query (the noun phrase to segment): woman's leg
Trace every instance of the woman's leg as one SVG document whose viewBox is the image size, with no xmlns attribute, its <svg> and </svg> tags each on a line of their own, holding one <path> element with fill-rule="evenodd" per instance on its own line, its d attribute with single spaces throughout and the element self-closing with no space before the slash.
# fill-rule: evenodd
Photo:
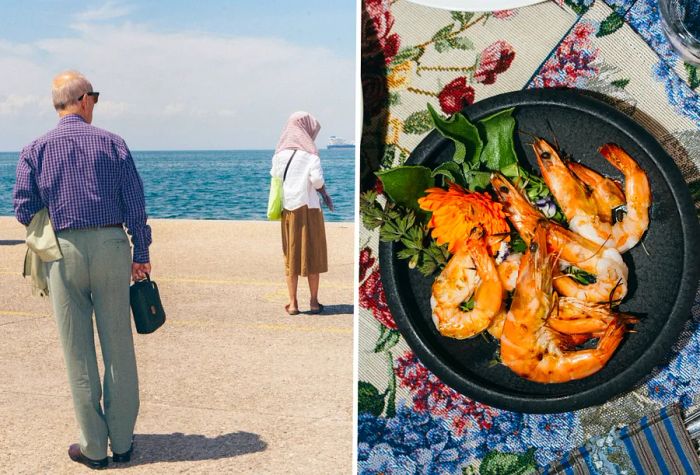
<svg viewBox="0 0 700 475">
<path fill-rule="evenodd" d="M 320 279 L 320 273 L 314 274 L 308 274 L 308 280 L 310 292 L 310 306 L 311 310 L 316 310 L 319 308 L 318 295 Z"/>
<path fill-rule="evenodd" d="M 286 276 L 287 283 L 289 296 L 289 303 L 286 307 L 287 311 L 290 312 L 298 311 L 297 291 L 298 283 L 298 275 L 292 274 Z"/>
</svg>

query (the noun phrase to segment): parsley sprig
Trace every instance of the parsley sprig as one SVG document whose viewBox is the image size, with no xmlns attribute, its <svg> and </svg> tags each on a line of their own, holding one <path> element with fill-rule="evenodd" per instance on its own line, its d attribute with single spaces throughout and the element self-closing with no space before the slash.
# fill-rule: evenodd
<svg viewBox="0 0 700 475">
<path fill-rule="evenodd" d="M 450 256 L 446 245 L 439 246 L 431 237 L 427 228 L 428 215 L 396 204 L 388 199 L 383 206 L 379 200 L 378 194 L 374 189 L 361 194 L 360 201 L 360 206 L 363 225 L 370 230 L 380 228 L 379 237 L 382 242 L 399 242 L 405 247 L 397 253 L 398 258 L 409 260 L 409 268 L 416 268 L 424 275 L 428 276 L 443 268 Z"/>
</svg>

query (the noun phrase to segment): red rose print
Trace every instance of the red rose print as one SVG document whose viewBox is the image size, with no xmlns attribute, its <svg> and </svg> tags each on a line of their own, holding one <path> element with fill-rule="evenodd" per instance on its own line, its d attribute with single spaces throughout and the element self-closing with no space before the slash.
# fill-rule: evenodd
<svg viewBox="0 0 700 475">
<path fill-rule="evenodd" d="M 375 267 L 368 277 L 359 287 L 359 302 L 360 306 L 370 310 L 375 318 L 383 325 L 390 329 L 395 330 L 397 327 L 387 305 L 384 291 L 380 277 L 379 269 Z"/>
<path fill-rule="evenodd" d="M 410 350 L 397 359 L 395 371 L 399 384 L 410 391 L 415 410 L 420 411 L 428 411 L 435 416 L 443 417 L 450 421 L 456 435 L 461 436 L 465 429 L 475 424 L 480 428 L 486 430 L 491 429 L 493 422 L 493 417 L 498 414 L 494 409 L 464 396 L 447 386 L 424 366 Z"/>
<path fill-rule="evenodd" d="M 363 25 L 365 30 L 363 41 L 371 41 L 374 37 L 382 49 L 386 64 L 389 64 L 393 58 L 398 52 L 400 45 L 400 37 L 395 33 L 390 34 L 391 29 L 395 21 L 387 0 L 367 0 L 365 3 L 365 11 L 371 23 L 367 25 Z"/>
<path fill-rule="evenodd" d="M 485 84 L 493 84 L 496 80 L 497 75 L 506 71 L 510 66 L 515 56 L 515 52 L 511 46 L 505 41 L 500 40 L 487 47 L 481 54 L 478 66 L 474 75 L 474 78 L 477 82 Z"/>
<path fill-rule="evenodd" d="M 512 17 L 516 15 L 517 11 L 512 9 L 510 10 L 505 10 L 495 11 L 493 12 L 493 16 L 498 19 L 507 19 Z"/>
<path fill-rule="evenodd" d="M 375 258 L 371 256 L 372 251 L 370 247 L 366 247 L 361 250 L 360 255 L 359 261 L 360 265 L 360 277 L 359 275 L 360 282 L 364 280 L 367 270 L 372 266 L 373 266 L 376 260 Z"/>
<path fill-rule="evenodd" d="M 474 89 L 466 84 L 466 77 L 459 77 L 445 86 L 438 96 L 439 102 L 442 110 L 447 114 L 453 114 L 462 110 L 462 108 L 473 103 L 474 101 Z"/>
</svg>

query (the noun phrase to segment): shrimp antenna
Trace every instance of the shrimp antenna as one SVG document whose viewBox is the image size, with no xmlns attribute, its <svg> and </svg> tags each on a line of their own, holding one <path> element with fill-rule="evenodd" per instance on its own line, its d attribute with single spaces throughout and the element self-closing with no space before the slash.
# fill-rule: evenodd
<svg viewBox="0 0 700 475">
<path fill-rule="evenodd" d="M 550 121 L 548 117 L 546 120 L 546 122 L 548 127 L 550 131 L 555 142 L 556 149 L 561 152 L 561 149 L 559 145 L 557 137 L 554 131 Z"/>
<path fill-rule="evenodd" d="M 616 290 L 622 283 L 622 279 L 620 277 L 617 282 L 616 284 L 611 291 L 609 297 L 608 305 L 609 305 L 610 310 L 613 310 L 613 306 L 618 306 L 621 301 L 621 299 L 614 300 L 613 297 Z M 615 305 L 613 305 L 613 302 L 615 302 Z"/>
<path fill-rule="evenodd" d="M 531 137 L 535 139 L 536 139 L 540 138 L 536 135 L 532 133 L 531 133 L 519 128 L 518 131 L 518 132 Z"/>
<path fill-rule="evenodd" d="M 606 239 L 600 246 L 592 255 L 587 258 L 580 261 L 575 262 L 574 264 L 578 265 L 579 264 L 587 261 L 599 254 L 605 247 L 606 243 L 610 240 L 611 236 L 610 234 Z"/>
</svg>

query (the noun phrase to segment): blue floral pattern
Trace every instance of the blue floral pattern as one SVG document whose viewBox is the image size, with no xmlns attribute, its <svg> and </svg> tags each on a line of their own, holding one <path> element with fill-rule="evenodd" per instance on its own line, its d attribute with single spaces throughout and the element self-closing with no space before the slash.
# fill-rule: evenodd
<svg viewBox="0 0 700 475">
<path fill-rule="evenodd" d="M 666 405 L 678 401 L 686 408 L 693 404 L 695 396 L 700 392 L 700 350 L 700 319 L 698 312 L 700 305 L 700 294 L 697 295 L 695 303 L 694 316 L 688 323 L 680 339 L 673 349 L 675 354 L 668 365 L 664 367 L 645 384 L 650 398 Z"/>
<path fill-rule="evenodd" d="M 360 414 L 358 424 L 358 473 L 363 474 L 402 474 L 455 474 L 476 455 L 484 455 L 476 451 L 466 436 L 456 438 L 449 429 L 448 423 L 443 419 L 435 417 L 427 412 L 416 412 L 404 403 L 397 408 L 396 416 L 389 418 L 379 417 L 366 413 Z"/>
</svg>

